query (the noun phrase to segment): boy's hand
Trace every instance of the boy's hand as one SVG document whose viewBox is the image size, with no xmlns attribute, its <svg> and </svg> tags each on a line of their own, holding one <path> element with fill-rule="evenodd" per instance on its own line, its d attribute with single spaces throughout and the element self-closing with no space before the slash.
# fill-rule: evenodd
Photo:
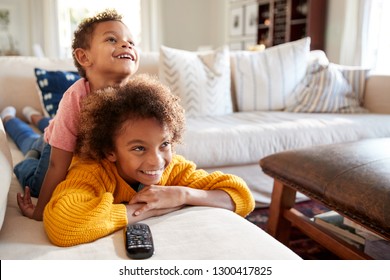
<svg viewBox="0 0 390 280">
<path fill-rule="evenodd" d="M 149 211 L 153 209 L 160 209 L 179 208 L 183 206 L 185 201 L 184 196 L 183 188 L 178 187 L 174 186 L 160 186 L 152 185 L 150 186 L 146 186 L 131 199 L 130 204 L 145 203 L 142 207 L 135 211 L 133 215 L 138 216 L 145 212 Z"/>
<path fill-rule="evenodd" d="M 34 210 L 35 210 L 35 206 L 32 202 L 30 192 L 30 190 L 28 186 L 26 186 L 24 191 L 24 195 L 20 194 L 22 193 L 17 193 L 17 201 L 20 209 L 23 215 L 31 219 L 33 218 Z"/>
</svg>

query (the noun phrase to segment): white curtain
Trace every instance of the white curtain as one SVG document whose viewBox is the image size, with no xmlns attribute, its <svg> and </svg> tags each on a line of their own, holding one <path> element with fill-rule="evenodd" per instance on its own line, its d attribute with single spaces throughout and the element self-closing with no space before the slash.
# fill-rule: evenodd
<svg viewBox="0 0 390 280">
<path fill-rule="evenodd" d="M 390 73 L 390 58 L 389 54 L 390 44 L 390 35 L 387 30 L 390 23 L 390 2 L 387 0 L 346 0 L 344 27 L 342 25 L 342 37 L 340 49 L 340 59 L 339 63 L 345 65 L 354 65 L 368 67 L 377 72 L 385 72 Z"/>
<path fill-rule="evenodd" d="M 371 0 L 346 0 L 345 18 L 341 40 L 340 57 L 340 64 L 347 65 L 362 65 L 368 47 L 367 42 L 370 16 Z"/>
</svg>

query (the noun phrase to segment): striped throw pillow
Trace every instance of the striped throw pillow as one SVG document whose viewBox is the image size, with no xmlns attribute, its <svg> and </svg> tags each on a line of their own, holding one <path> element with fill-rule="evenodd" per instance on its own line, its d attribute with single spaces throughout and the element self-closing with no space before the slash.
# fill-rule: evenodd
<svg viewBox="0 0 390 280">
<path fill-rule="evenodd" d="M 170 48 L 165 46 L 160 46 L 159 79 L 171 89 L 174 94 L 180 97 L 182 105 L 186 111 L 186 116 L 193 117 L 222 115 L 232 113 L 233 109 L 231 97 L 230 78 L 230 59 L 228 47 L 224 47 L 214 51 L 194 52 Z"/>
<path fill-rule="evenodd" d="M 317 113 L 363 113 L 368 111 L 360 106 L 358 95 L 354 90 L 338 67 L 334 64 L 330 63 L 328 66 L 311 65 L 311 69 L 302 81 L 295 89 L 287 101 L 287 106 L 285 111 L 294 112 Z"/>
<path fill-rule="evenodd" d="M 286 105 L 286 100 L 298 83 L 304 78 L 309 58 L 310 48 L 310 37 L 272 47 L 261 52 L 239 51 L 235 52 L 232 56 L 233 70 L 237 107 L 238 111 L 257 111 L 261 110 L 265 111 L 280 110 L 284 109 Z"/>
<path fill-rule="evenodd" d="M 365 81 L 366 81 L 367 76 L 369 75 L 370 69 L 368 68 L 357 66 L 348 66 L 336 64 L 331 64 L 340 71 L 351 86 L 359 101 L 359 104 L 362 105 L 364 100 Z"/>
</svg>

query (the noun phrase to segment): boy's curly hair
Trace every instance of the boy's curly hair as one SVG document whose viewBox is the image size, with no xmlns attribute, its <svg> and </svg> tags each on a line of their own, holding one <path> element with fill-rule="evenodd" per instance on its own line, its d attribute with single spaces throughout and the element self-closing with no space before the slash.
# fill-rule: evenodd
<svg viewBox="0 0 390 280">
<path fill-rule="evenodd" d="M 92 38 L 92 34 L 94 30 L 97 23 L 108 21 L 118 21 L 122 22 L 122 15 L 118 14 L 115 9 L 107 9 L 91 17 L 84 19 L 78 26 L 74 33 L 74 36 L 72 44 L 72 54 L 74 63 L 77 68 L 79 73 L 81 77 L 86 77 L 86 73 L 84 68 L 80 65 L 76 58 L 74 53 L 77 48 L 88 49 L 90 48 L 90 43 Z"/>
<path fill-rule="evenodd" d="M 111 87 L 91 93 L 82 102 L 82 106 L 80 118 L 80 124 L 75 153 L 78 157 L 89 160 L 101 160 L 105 158 L 107 152 L 115 150 L 114 140 L 120 131 L 124 123 L 130 119 L 135 120 L 150 118 L 155 118 L 161 125 L 166 126 L 171 134 L 172 148 L 175 143 L 180 143 L 185 126 L 185 115 L 183 107 L 179 103 L 179 98 L 172 94 L 170 89 L 148 74 L 134 76 L 126 85 L 115 88 Z"/>
</svg>

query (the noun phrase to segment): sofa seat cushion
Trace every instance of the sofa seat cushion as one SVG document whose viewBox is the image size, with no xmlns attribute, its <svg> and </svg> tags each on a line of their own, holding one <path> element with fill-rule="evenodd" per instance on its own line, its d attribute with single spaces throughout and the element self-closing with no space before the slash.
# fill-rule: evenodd
<svg viewBox="0 0 390 280">
<path fill-rule="evenodd" d="M 242 165 L 256 163 L 262 158 L 273 153 L 286 150 L 308 147 L 316 145 L 327 144 L 379 137 L 390 137 L 390 115 L 362 114 L 328 114 L 314 113 L 308 114 L 302 113 L 268 112 L 243 112 L 220 116 L 191 118 L 187 118 L 187 129 L 185 133 L 183 143 L 177 147 L 176 152 L 193 161 L 201 168 L 210 168 L 219 166 Z"/>
</svg>

